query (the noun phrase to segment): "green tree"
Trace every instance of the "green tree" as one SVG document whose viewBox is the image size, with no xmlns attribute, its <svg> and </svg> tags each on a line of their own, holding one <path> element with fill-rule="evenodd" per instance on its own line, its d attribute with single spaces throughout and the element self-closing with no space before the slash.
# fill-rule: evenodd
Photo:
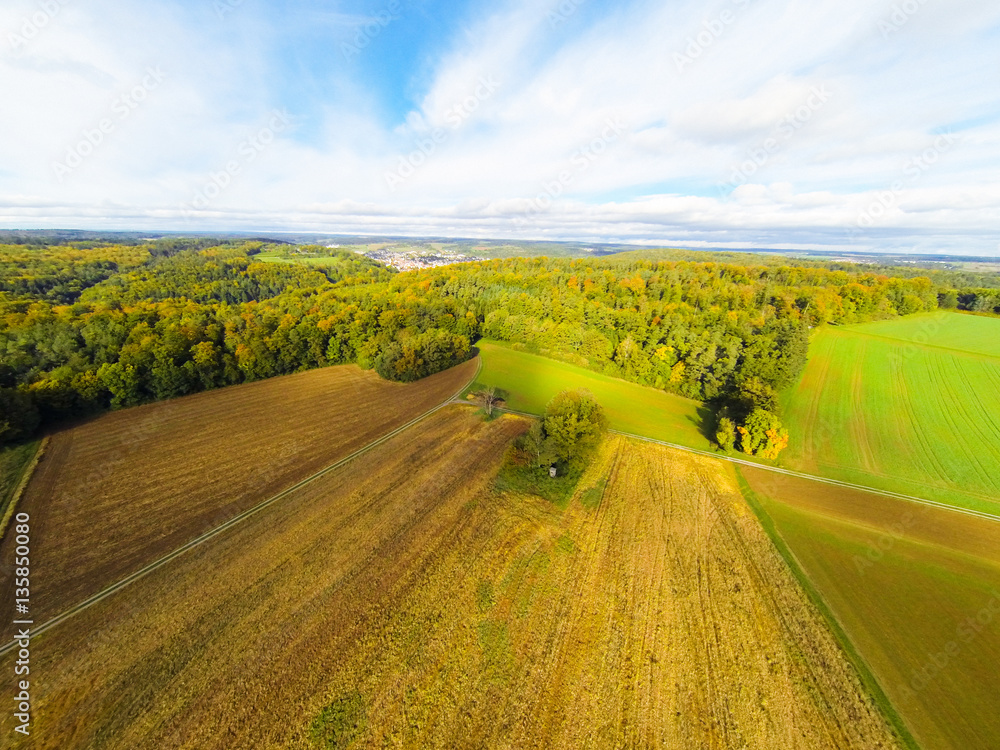
<svg viewBox="0 0 1000 750">
<path fill-rule="evenodd" d="M 27 395 L 14 389 L 0 388 L 0 444 L 25 438 L 31 435 L 38 426 L 39 422 L 39 413 L 32 401 Z"/>
<path fill-rule="evenodd" d="M 737 427 L 740 436 L 740 450 L 749 455 L 754 455 L 773 460 L 788 444 L 788 431 L 782 427 L 780 421 L 776 415 L 766 410 L 757 407 L 748 417 L 742 426 Z"/>
<path fill-rule="evenodd" d="M 593 450 L 597 447 L 608 424 L 601 407 L 588 390 L 559 392 L 547 405 L 542 423 L 544 434 L 544 452 L 553 457 L 556 463 L 561 462 L 575 470 L 582 469 Z"/>
<path fill-rule="evenodd" d="M 728 451 L 733 450 L 736 439 L 736 425 L 734 421 L 726 416 L 724 416 L 719 419 L 715 436 L 718 444 L 723 450 Z"/>
</svg>

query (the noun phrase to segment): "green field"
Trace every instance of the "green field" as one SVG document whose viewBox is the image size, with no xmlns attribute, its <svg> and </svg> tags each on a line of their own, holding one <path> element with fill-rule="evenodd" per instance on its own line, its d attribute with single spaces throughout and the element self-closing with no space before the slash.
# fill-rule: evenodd
<svg viewBox="0 0 1000 750">
<path fill-rule="evenodd" d="M 1000 694 L 996 690 L 995 671 L 1000 655 L 1000 524 L 981 518 L 754 469 L 740 469 L 781 538 L 874 676 L 923 750 L 972 750 L 994 748 L 1000 735 Z"/>
<path fill-rule="evenodd" d="M 7 446 L 0 448 L 0 518 L 2 518 L 27 466 L 31 461 L 38 447 L 38 440 L 25 443 Z"/>
<path fill-rule="evenodd" d="M 336 265 L 342 262 L 341 258 L 334 255 L 328 256 L 312 256 L 297 254 L 291 257 L 286 249 L 278 249 L 276 250 L 268 250 L 257 254 L 252 258 L 254 262 L 294 264 L 300 264 L 319 267 Z M 342 248 L 346 250 L 350 248 Z"/>
<path fill-rule="evenodd" d="M 784 411 L 792 442 L 781 463 L 795 469 L 995 513 L 1000 512 L 1000 319 L 940 312 L 886 322 L 820 329 L 811 342 L 809 363 L 798 385 L 784 396 Z"/>
<path fill-rule="evenodd" d="M 496 386 L 507 392 L 507 408 L 540 415 L 549 400 L 560 391 L 585 388 L 592 392 L 607 414 L 611 428 L 621 431 L 705 450 L 711 449 L 712 445 L 702 431 L 702 426 L 710 416 L 708 410 L 698 402 L 604 375 L 544 357 L 512 349 L 495 342 L 481 341 L 478 345 L 483 366 L 475 387 Z"/>
</svg>

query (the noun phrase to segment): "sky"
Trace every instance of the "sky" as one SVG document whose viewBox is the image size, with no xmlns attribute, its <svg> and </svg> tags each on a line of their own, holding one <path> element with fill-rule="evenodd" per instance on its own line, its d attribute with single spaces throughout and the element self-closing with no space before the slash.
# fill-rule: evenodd
<svg viewBox="0 0 1000 750">
<path fill-rule="evenodd" d="M 759 0 L 598 2 L 594 0 L 344 0 L 3 0 L 0 20 L 0 227 L 170 231 L 273 231 L 563 240 L 705 247 L 848 250 L 1000 256 L 1000 3 L 975 0 Z"/>
</svg>

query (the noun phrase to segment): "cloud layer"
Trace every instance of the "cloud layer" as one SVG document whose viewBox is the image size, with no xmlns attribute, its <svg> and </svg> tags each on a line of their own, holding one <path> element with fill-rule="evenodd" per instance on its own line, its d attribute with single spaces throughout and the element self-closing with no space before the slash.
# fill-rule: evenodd
<svg viewBox="0 0 1000 750">
<path fill-rule="evenodd" d="M 482 4 L 384 2 L 291 4 L 222 0 L 212 2 L 14 0 L 0 9 L 0 94 L 10 106 L 0 125 L 0 226 L 12 227 L 279 230 L 533 238 L 745 247 L 825 247 L 1000 255 L 1000 102 L 1000 6 L 972 0 L 798 2 L 769 0 L 600 4 L 587 0 Z"/>
</svg>

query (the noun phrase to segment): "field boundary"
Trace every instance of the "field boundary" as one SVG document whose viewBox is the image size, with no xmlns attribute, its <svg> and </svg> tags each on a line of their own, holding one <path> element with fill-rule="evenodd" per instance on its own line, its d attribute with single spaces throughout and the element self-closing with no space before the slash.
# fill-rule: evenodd
<svg viewBox="0 0 1000 750">
<path fill-rule="evenodd" d="M 736 464 L 769 471 L 790 476 L 869 493 L 968 515 L 995 522 L 1000 522 L 1000 515 L 998 515 L 896 492 L 786 469 L 732 456 L 702 450 L 630 433 L 609 429 L 608 433 L 662 445 L 670 448 Z M 538 420 L 539 415 L 498 407 L 494 410 Z M 453 402 L 471 406 L 476 406 L 471 402 L 458 399 Z"/>
<path fill-rule="evenodd" d="M 919 745 L 902 716 L 896 709 L 880 684 L 874 672 L 858 650 L 843 626 L 810 579 L 795 554 L 787 544 L 755 492 L 737 468 L 736 475 L 740 491 L 762 528 L 809 599 L 827 623 L 831 631 L 857 672 L 860 680 L 885 718 L 907 750 L 919 750 Z"/>
<path fill-rule="evenodd" d="M 25 490 L 47 447 L 50 438 L 46 436 L 39 441 L 31 458 L 27 461 L 22 469 L 18 480 L 6 506 L 0 525 L 0 540 L 3 539 L 10 521 L 14 514 L 18 503 Z"/>
<path fill-rule="evenodd" d="M 158 559 L 55 616 L 36 628 L 31 633 L 32 638 L 39 636 L 165 565 L 186 552 L 201 545 L 325 475 L 343 466 L 356 458 L 398 435 L 444 408 L 456 402 L 456 398 L 476 380 L 482 368 L 482 359 L 478 358 L 476 371 L 471 380 L 465 383 L 456 393 L 417 417 L 304 479 L 204 533 Z M 13 640 L 0 647 L 0 657 L 17 647 Z"/>
</svg>

